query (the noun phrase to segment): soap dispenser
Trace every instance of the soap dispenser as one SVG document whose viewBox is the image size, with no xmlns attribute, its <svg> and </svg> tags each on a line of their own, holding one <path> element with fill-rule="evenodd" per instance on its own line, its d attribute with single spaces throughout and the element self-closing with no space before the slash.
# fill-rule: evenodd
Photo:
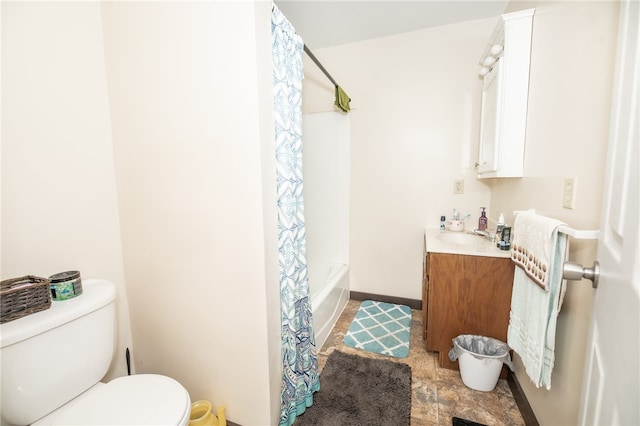
<svg viewBox="0 0 640 426">
<path fill-rule="evenodd" d="M 497 232 L 501 232 L 505 224 L 504 215 L 503 213 L 500 213 L 497 222 Z"/>
<path fill-rule="evenodd" d="M 486 207 L 482 207 L 482 211 L 478 221 L 478 229 L 482 231 L 486 231 L 487 227 L 487 222 L 488 220 L 486 214 Z"/>
</svg>

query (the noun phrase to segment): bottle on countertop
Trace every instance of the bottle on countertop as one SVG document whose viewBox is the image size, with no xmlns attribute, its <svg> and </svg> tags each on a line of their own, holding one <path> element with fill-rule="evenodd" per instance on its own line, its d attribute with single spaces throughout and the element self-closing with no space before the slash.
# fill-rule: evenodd
<svg viewBox="0 0 640 426">
<path fill-rule="evenodd" d="M 482 231 L 486 231 L 487 228 L 487 224 L 488 220 L 486 214 L 486 207 L 481 207 L 482 209 L 481 216 L 479 217 L 478 224 L 478 229 Z"/>
<path fill-rule="evenodd" d="M 443 232 L 446 230 L 445 224 L 446 218 L 445 216 L 441 216 L 440 219 L 440 231 Z"/>
<path fill-rule="evenodd" d="M 502 238 L 502 235 L 503 229 L 505 225 L 504 219 L 504 215 L 505 214 L 501 213 L 500 214 L 497 221 L 496 238 L 497 243 L 497 247 L 500 247 L 500 242 Z"/>
<path fill-rule="evenodd" d="M 510 250 L 511 248 L 511 230 L 512 230 L 511 226 L 505 225 L 503 228 L 501 238 L 499 241 L 499 248 L 502 250 Z"/>
</svg>

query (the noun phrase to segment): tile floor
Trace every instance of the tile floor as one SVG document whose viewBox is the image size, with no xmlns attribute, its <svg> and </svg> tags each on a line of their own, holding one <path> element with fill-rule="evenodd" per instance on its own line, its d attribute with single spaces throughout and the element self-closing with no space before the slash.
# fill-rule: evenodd
<svg viewBox="0 0 640 426">
<path fill-rule="evenodd" d="M 466 387 L 462 382 L 458 371 L 438 368 L 436 354 L 426 351 L 422 335 L 421 311 L 412 310 L 410 353 L 407 358 L 393 358 L 368 352 L 345 346 L 342 341 L 360 305 L 360 301 L 350 300 L 327 340 L 318 355 L 320 371 L 323 367 L 329 354 L 336 350 L 365 357 L 382 358 L 409 364 L 412 368 L 412 393 L 411 426 L 430 425 L 451 426 L 453 416 L 493 426 L 507 425 L 512 426 L 525 424 L 506 381 L 501 379 L 495 389 L 490 392 L 479 392 Z"/>
</svg>

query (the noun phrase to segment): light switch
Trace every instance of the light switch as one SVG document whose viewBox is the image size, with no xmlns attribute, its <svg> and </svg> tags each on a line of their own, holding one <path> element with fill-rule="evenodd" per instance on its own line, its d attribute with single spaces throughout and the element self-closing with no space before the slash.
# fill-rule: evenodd
<svg viewBox="0 0 640 426">
<path fill-rule="evenodd" d="M 575 209 L 575 198 L 577 178 L 575 177 L 566 177 L 564 181 L 563 202 L 563 207 L 569 209 Z"/>
</svg>

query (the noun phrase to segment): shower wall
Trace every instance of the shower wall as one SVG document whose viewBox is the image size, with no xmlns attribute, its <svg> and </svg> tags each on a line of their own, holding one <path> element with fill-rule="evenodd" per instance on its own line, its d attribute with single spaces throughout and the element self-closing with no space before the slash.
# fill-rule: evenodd
<svg viewBox="0 0 640 426">
<path fill-rule="evenodd" d="M 303 166 L 307 264 L 316 346 L 321 348 L 340 315 L 349 298 L 350 277 L 349 260 L 349 220 L 350 132 L 348 115 L 336 112 L 303 114 Z"/>
<path fill-rule="evenodd" d="M 349 264 L 349 200 L 350 178 L 350 128 L 348 115 L 336 112 L 303 114 L 303 167 L 305 214 L 307 243 L 307 259 L 309 264 L 320 262 L 333 262 Z"/>
</svg>

